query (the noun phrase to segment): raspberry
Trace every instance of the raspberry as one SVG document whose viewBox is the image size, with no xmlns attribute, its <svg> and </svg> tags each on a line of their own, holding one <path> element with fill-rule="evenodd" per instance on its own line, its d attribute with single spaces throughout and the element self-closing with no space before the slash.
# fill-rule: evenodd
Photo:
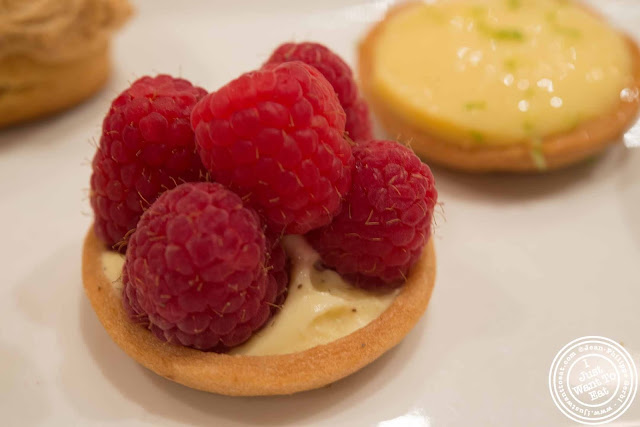
<svg viewBox="0 0 640 427">
<path fill-rule="evenodd" d="M 356 101 L 358 94 L 358 89 L 353 77 L 351 69 L 340 57 L 325 46 L 317 43 L 307 42 L 301 43 L 285 43 L 276 48 L 269 59 L 267 60 L 266 64 L 275 64 L 292 61 L 300 61 L 312 66 L 322 73 L 335 90 L 342 106 L 350 106 Z"/>
<path fill-rule="evenodd" d="M 175 187 L 178 183 L 201 180 L 207 174 L 195 149 L 194 134 L 190 126 L 189 118 L 193 105 L 207 93 L 204 89 L 192 86 L 187 80 L 173 78 L 167 75 L 160 75 L 156 77 L 141 77 L 114 100 L 103 122 L 102 135 L 92 165 L 90 201 L 95 214 L 94 228 L 97 236 L 107 244 L 112 245 L 121 242 L 126 233 L 135 227 L 143 211 L 165 190 Z"/>
<path fill-rule="evenodd" d="M 355 141 L 360 142 L 365 142 L 371 140 L 373 137 L 373 133 L 369 113 L 369 109 L 367 104 L 362 98 L 358 98 L 354 104 L 348 107 L 345 107 L 345 111 L 347 119 L 345 128 L 350 137 Z"/>
<path fill-rule="evenodd" d="M 312 246 L 319 252 L 324 263 L 358 286 L 364 288 L 394 288 L 402 284 L 409 270 L 419 257 L 429 237 L 434 206 L 437 200 L 437 193 L 431 171 L 411 150 L 392 141 L 373 141 L 356 146 L 353 151 L 355 161 L 352 189 L 341 212 L 330 225 L 313 231 L 307 237 Z"/>
<path fill-rule="evenodd" d="M 347 120 L 345 129 L 352 140 L 358 141 L 371 139 L 371 123 L 367 106 L 363 99 L 359 98 L 357 85 L 353 77 L 352 71 L 342 58 L 323 45 L 310 42 L 302 43 L 285 43 L 278 47 L 265 64 L 273 64 L 291 61 L 301 61 L 318 69 L 333 87 L 347 116 Z"/>
<path fill-rule="evenodd" d="M 123 275 L 124 288 L 123 305 L 133 322 L 145 324 L 162 340 L 209 351 L 221 352 L 244 342 L 269 319 L 275 300 L 282 292 L 277 281 L 268 279 L 265 240 L 259 218 L 253 210 L 245 207 L 238 196 L 217 183 L 200 182 L 183 184 L 162 194 L 144 213 L 129 241 Z"/>
<path fill-rule="evenodd" d="M 272 233 L 266 233 L 266 268 L 268 273 L 267 293 L 270 295 L 265 295 L 265 301 L 274 301 L 271 305 L 271 313 L 275 314 L 283 305 L 288 293 L 290 262 L 281 244 L 280 236 Z M 126 270 L 123 271 L 124 291 L 123 304 L 126 312 L 131 320 L 146 327 L 150 327 L 148 316 L 140 306 L 135 295 L 135 288 L 131 286 L 127 286 L 128 282 Z M 155 334 L 165 341 L 164 334 Z"/>
<path fill-rule="evenodd" d="M 271 311 L 274 312 L 284 303 L 288 293 L 290 262 L 282 246 L 280 235 L 276 235 L 267 231 L 266 238 L 267 259 L 266 263 L 268 274 L 268 280 L 274 283 L 269 285 L 269 289 L 275 289 L 276 293 L 274 299 L 274 304 Z"/>
<path fill-rule="evenodd" d="M 263 214 L 273 231 L 300 234 L 329 223 L 340 208 L 341 199 L 350 188 L 352 160 L 351 145 L 343 138 L 345 115 L 331 86 L 317 70 L 300 62 L 290 62 L 271 66 L 245 74 L 202 99 L 194 108 L 191 119 L 200 156 L 215 180 L 237 192 L 245 201 Z"/>
</svg>

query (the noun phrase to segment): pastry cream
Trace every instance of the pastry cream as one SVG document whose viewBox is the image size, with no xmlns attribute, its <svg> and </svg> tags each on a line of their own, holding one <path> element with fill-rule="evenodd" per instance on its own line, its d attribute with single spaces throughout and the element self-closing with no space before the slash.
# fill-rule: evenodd
<svg viewBox="0 0 640 427">
<path fill-rule="evenodd" d="M 392 107 L 400 111 L 418 127 L 452 141 L 464 144 L 488 144 L 501 145 L 526 141 L 535 141 L 549 135 L 570 130 L 580 123 L 613 109 L 626 95 L 632 82 L 632 59 L 624 39 L 604 22 L 574 2 L 564 0 L 439 0 L 408 7 L 400 11 L 385 23 L 376 40 L 376 50 L 372 65 L 372 86 Z"/>
<path fill-rule="evenodd" d="M 391 305 L 398 292 L 378 293 L 361 290 L 348 284 L 333 270 L 315 268 L 321 258 L 301 236 L 285 236 L 284 245 L 292 263 L 290 278 L 289 294 L 281 310 L 255 335 L 243 345 L 232 350 L 231 354 L 253 355 L 257 356 L 293 353 L 331 342 L 347 335 L 365 326 L 376 318 Z M 121 254 L 113 252 L 104 252 L 102 256 L 103 271 L 108 280 L 113 284 L 114 290 L 120 294 L 122 289 L 121 276 L 124 258 Z"/>
<path fill-rule="evenodd" d="M 102 261 L 103 271 L 106 277 L 111 283 L 115 291 L 121 296 L 123 286 L 121 278 L 122 276 L 122 270 L 124 265 L 125 259 L 124 255 L 113 251 L 105 251 L 102 255 Z"/>
</svg>

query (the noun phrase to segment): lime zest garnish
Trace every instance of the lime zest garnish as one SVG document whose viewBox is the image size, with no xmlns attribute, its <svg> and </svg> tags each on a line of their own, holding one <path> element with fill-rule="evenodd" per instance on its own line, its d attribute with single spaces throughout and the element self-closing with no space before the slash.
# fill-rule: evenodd
<svg viewBox="0 0 640 427">
<path fill-rule="evenodd" d="M 484 101 L 471 101 L 464 104 L 464 109 L 467 111 L 481 110 L 485 110 L 486 108 L 486 102 Z"/>
<path fill-rule="evenodd" d="M 510 28 L 506 27 L 502 28 L 495 28 L 490 26 L 483 22 L 478 22 L 477 27 L 480 33 L 484 34 L 493 39 L 504 41 L 515 41 L 520 42 L 524 40 L 524 34 L 519 29 L 515 28 Z"/>
<path fill-rule="evenodd" d="M 484 143 L 484 136 L 481 132 L 473 130 L 471 132 L 470 130 L 470 135 L 476 143 Z"/>
<path fill-rule="evenodd" d="M 474 18 L 478 18 L 482 16 L 487 14 L 487 9 L 485 6 L 481 6 L 477 5 L 479 6 L 474 6 L 470 8 L 470 13 Z"/>
<path fill-rule="evenodd" d="M 520 8 L 522 5 L 522 1 L 520 0 L 507 0 L 507 7 L 512 10 L 516 10 Z"/>
<path fill-rule="evenodd" d="M 573 38 L 578 38 L 582 36 L 581 31 L 575 28 L 566 26 L 560 25 L 557 20 L 557 10 L 553 10 L 545 13 L 545 20 L 549 23 L 551 30 L 561 35 Z"/>
<path fill-rule="evenodd" d="M 508 58 L 503 61 L 503 65 L 506 70 L 510 72 L 515 72 L 518 67 L 518 61 L 514 58 Z"/>
<path fill-rule="evenodd" d="M 525 120 L 522 125 L 524 131 L 528 134 L 532 134 L 533 130 L 534 130 L 534 126 L 532 122 L 528 120 Z"/>
<path fill-rule="evenodd" d="M 542 147 L 542 141 L 538 138 L 534 138 L 531 143 L 530 154 L 535 166 L 538 170 L 543 171 L 547 169 L 547 164 Z"/>
<path fill-rule="evenodd" d="M 571 27 L 566 27 L 557 25 L 551 28 L 557 33 L 561 35 L 573 38 L 579 38 L 583 35 L 582 34 L 579 30 Z"/>
</svg>

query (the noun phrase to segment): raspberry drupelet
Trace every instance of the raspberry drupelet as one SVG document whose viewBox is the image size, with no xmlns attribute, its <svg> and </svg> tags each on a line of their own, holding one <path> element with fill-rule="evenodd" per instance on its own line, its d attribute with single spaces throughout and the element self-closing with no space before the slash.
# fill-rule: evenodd
<svg viewBox="0 0 640 427">
<path fill-rule="evenodd" d="M 130 238 L 123 273 L 123 302 L 125 310 L 134 322 L 146 325 L 159 339 L 207 351 L 223 352 L 244 342 L 270 318 L 274 306 L 286 296 L 287 273 L 285 269 L 286 261 L 278 240 L 271 238 L 268 249 L 259 216 L 254 211 L 245 207 L 238 196 L 217 183 L 200 182 L 183 184 L 162 194 L 142 216 L 137 228 Z M 275 256 L 269 256 L 269 250 L 276 252 Z"/>
<path fill-rule="evenodd" d="M 357 85 L 354 79 L 352 71 L 343 59 L 324 45 L 311 42 L 285 43 L 277 47 L 265 64 L 274 64 L 291 61 L 301 61 L 318 69 L 333 87 L 346 114 L 347 119 L 345 129 L 350 138 L 355 141 L 365 141 L 372 138 L 372 127 L 368 107 L 365 101 L 360 97 Z"/>
<path fill-rule="evenodd" d="M 266 265 L 268 276 L 268 280 L 275 284 L 269 284 L 268 290 L 275 289 L 276 293 L 271 311 L 275 313 L 283 304 L 288 294 L 289 278 L 289 273 L 291 265 L 290 260 L 285 251 L 282 245 L 282 241 L 281 237 L 265 229 L 266 245 Z"/>
<path fill-rule="evenodd" d="M 369 116 L 369 109 L 366 101 L 362 98 L 358 98 L 353 104 L 344 108 L 347 119 L 345 128 L 352 139 L 357 142 L 365 142 L 370 141 L 373 137 L 372 125 Z"/>
<path fill-rule="evenodd" d="M 300 62 L 290 62 L 269 66 L 243 75 L 202 99 L 193 110 L 191 117 L 200 156 L 214 179 L 233 190 L 264 216 L 271 229 L 277 233 L 303 234 L 315 228 L 328 224 L 339 210 L 342 199 L 349 190 L 351 182 L 352 156 L 350 143 L 344 138 L 345 114 L 334 91 L 324 77 L 314 68 Z"/>
<path fill-rule="evenodd" d="M 393 141 L 372 141 L 356 146 L 353 151 L 355 163 L 352 188 L 340 214 L 327 226 L 313 231 L 307 235 L 308 241 L 320 254 L 324 263 L 359 287 L 370 289 L 378 288 L 387 289 L 400 286 L 417 260 L 430 237 L 433 212 L 438 197 L 431 171 L 410 149 Z"/>
<path fill-rule="evenodd" d="M 92 163 L 93 169 L 90 184 L 90 202 L 95 214 L 94 228 L 97 236 L 109 246 L 122 242 L 124 236 L 135 227 L 143 211 L 164 191 L 184 182 L 204 180 L 206 172 L 196 151 L 194 135 L 189 120 L 193 106 L 207 93 L 204 89 L 194 86 L 186 80 L 164 75 L 141 77 L 114 100 L 103 122 L 100 142 Z"/>
</svg>

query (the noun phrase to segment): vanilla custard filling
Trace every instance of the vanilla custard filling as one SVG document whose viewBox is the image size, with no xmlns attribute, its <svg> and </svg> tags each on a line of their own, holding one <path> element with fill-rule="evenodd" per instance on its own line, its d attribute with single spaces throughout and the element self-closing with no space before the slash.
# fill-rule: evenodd
<svg viewBox="0 0 640 427">
<path fill-rule="evenodd" d="M 251 355 L 258 356 L 294 353 L 337 340 L 365 326 L 382 314 L 392 303 L 398 291 L 382 293 L 361 290 L 348 284 L 333 270 L 317 268 L 320 260 L 318 253 L 311 248 L 301 236 L 285 236 L 284 247 L 291 260 L 289 294 L 281 310 L 259 331 L 244 344 L 232 350 L 229 354 Z M 117 252 L 105 251 L 102 256 L 103 271 L 117 293 L 121 296 L 122 288 L 121 275 L 125 257 Z"/>
<path fill-rule="evenodd" d="M 548 135 L 571 130 L 582 122 L 612 110 L 621 100 L 625 102 L 632 80 L 632 59 L 628 45 L 620 34 L 600 19 L 573 1 L 561 0 L 436 0 L 405 7 L 386 20 L 376 38 L 371 70 L 373 89 L 395 110 L 400 112 L 415 126 L 449 140 L 463 144 L 487 144 L 500 145 L 528 141 L 535 142 Z"/>
</svg>

